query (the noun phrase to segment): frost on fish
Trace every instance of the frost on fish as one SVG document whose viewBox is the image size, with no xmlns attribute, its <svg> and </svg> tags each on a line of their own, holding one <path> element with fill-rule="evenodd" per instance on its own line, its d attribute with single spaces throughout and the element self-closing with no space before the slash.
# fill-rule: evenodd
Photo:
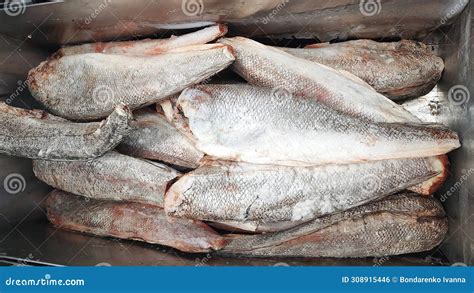
<svg viewBox="0 0 474 293">
<path fill-rule="evenodd" d="M 407 188 L 407 190 L 415 192 L 422 195 L 429 196 L 435 193 L 443 184 L 448 176 L 448 171 L 449 163 L 447 155 L 442 155 L 434 158 L 433 159 L 439 174 L 421 183 Z"/>
<path fill-rule="evenodd" d="M 177 48 L 202 44 L 212 41 L 226 34 L 227 32 L 227 27 L 222 24 L 218 24 L 187 34 L 179 36 L 173 36 L 167 39 L 148 39 L 131 41 L 109 42 L 100 42 L 64 47 L 58 50 L 53 56 L 55 59 L 63 56 L 70 55 L 89 53 L 121 54 L 132 55 L 153 55 L 162 54 Z"/>
<path fill-rule="evenodd" d="M 229 243 L 220 253 L 228 255 L 287 257 L 375 257 L 413 253 L 432 249 L 441 243 L 447 234 L 448 222 L 444 211 L 440 202 L 432 197 L 421 197 L 416 194 L 402 193 L 353 208 L 344 212 L 320 217 L 298 226 L 285 231 L 258 235 L 231 235 L 227 237 Z"/>
<path fill-rule="evenodd" d="M 356 164 L 326 165 L 314 167 L 293 167 L 270 165 L 257 165 L 230 163 L 215 163 L 202 166 L 195 170 L 184 175 L 170 187 L 165 196 L 165 210 L 169 215 L 218 222 L 235 221 L 240 222 L 255 221 L 263 224 L 282 221 L 306 221 L 327 214 L 342 211 L 397 192 L 437 175 L 439 170 L 434 157 L 423 158 L 388 160 L 376 161 Z"/>
<path fill-rule="evenodd" d="M 126 137 L 122 141 L 118 148 L 120 152 L 136 157 L 161 161 L 178 166 L 189 168 L 195 168 L 199 166 L 199 162 L 203 158 L 204 154 L 196 149 L 193 142 L 169 123 L 163 115 L 146 109 L 140 109 L 134 113 L 135 121 L 133 122 L 134 130 Z"/>
<path fill-rule="evenodd" d="M 299 58 L 275 48 L 241 37 L 221 38 L 219 42 L 233 46 L 236 55 L 236 59 L 231 68 L 253 85 L 273 88 L 277 92 L 282 92 L 286 95 L 290 94 L 312 98 L 332 108 L 344 113 L 370 121 L 383 122 L 418 122 L 417 118 L 392 101 L 377 92 L 369 85 L 354 75 L 344 71 L 339 71 L 318 63 Z"/>
<path fill-rule="evenodd" d="M 95 158 L 114 148 L 131 130 L 129 122 L 132 118 L 131 113 L 125 105 L 118 105 L 106 119 L 101 122 L 83 123 L 74 123 L 38 110 L 28 110 L 12 107 L 4 103 L 0 103 L 0 119 L 1 123 L 0 132 L 0 153 L 34 159 L 57 160 L 85 160 Z"/>
<path fill-rule="evenodd" d="M 86 200 L 86 198 L 59 190 L 53 190 L 47 200 L 47 214 L 49 221 L 59 228 L 68 229 L 98 235 L 137 240 L 171 247 L 186 252 L 198 253 L 219 249 L 225 245 L 226 241 L 208 226 L 199 221 L 174 218 L 168 218 L 160 207 L 145 204 L 91 199 Z"/>
<path fill-rule="evenodd" d="M 110 152 L 97 159 L 86 161 L 76 161 L 72 162 L 37 160 L 33 161 L 33 170 L 37 178 L 54 187 L 60 189 L 73 193 L 96 199 L 106 199 L 120 201 L 128 201 L 144 203 L 163 206 L 163 200 L 167 185 L 173 180 L 181 174 L 177 171 L 165 165 L 158 163 L 131 157 L 114 152 Z"/>
<path fill-rule="evenodd" d="M 349 72 L 357 76 L 369 84 L 377 91 L 395 100 L 419 97 L 430 92 L 440 79 L 444 66 L 443 60 L 432 53 L 427 45 L 416 41 L 404 40 L 397 42 L 378 42 L 370 40 L 355 40 L 331 44 L 327 43 L 310 45 L 305 48 L 277 48 L 298 57 L 322 64 L 335 69 Z"/>
<path fill-rule="evenodd" d="M 191 87 L 183 91 L 173 107 L 173 113 L 166 114 L 174 125 L 184 133 L 192 136 L 199 150 L 216 159 L 247 162 L 261 164 L 273 164 L 295 166 L 303 166 L 333 163 L 345 163 L 400 158 L 430 156 L 444 154 L 460 146 L 456 132 L 437 125 L 404 124 L 396 123 L 373 123 L 344 114 L 324 105 L 313 98 L 275 94 L 271 89 L 241 84 L 232 85 L 204 85 Z"/>
<path fill-rule="evenodd" d="M 450 101 L 446 94 L 439 94 L 439 90 L 436 88 L 428 94 L 419 98 L 406 101 L 401 104 L 404 108 L 425 123 L 439 123 L 447 126 L 456 125 L 466 114 L 466 109 L 460 104 Z"/>
<path fill-rule="evenodd" d="M 108 115 L 118 103 L 125 103 L 133 110 L 156 102 L 176 93 L 189 86 L 204 80 L 227 67 L 235 59 L 232 50 L 229 46 L 220 44 L 207 44 L 181 48 L 168 53 L 154 56 L 135 56 L 93 53 L 72 55 L 45 61 L 29 72 L 28 79 L 29 88 L 34 98 L 43 104 L 53 113 L 64 118 L 82 120 L 94 120 Z"/>
</svg>

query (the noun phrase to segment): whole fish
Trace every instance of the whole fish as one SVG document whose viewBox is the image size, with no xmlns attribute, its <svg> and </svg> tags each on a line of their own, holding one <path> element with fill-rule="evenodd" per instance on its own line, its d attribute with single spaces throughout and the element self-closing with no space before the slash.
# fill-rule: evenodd
<svg viewBox="0 0 474 293">
<path fill-rule="evenodd" d="M 199 150 L 217 159 L 263 164 L 273 164 L 293 166 L 356 162 L 397 158 L 432 156 L 446 153 L 460 146 L 456 132 L 436 125 L 430 126 L 415 124 L 373 123 L 344 114 L 326 106 L 315 99 L 299 96 L 288 96 L 274 94 L 271 89 L 255 87 L 243 84 L 233 85 L 205 85 L 188 88 L 182 92 L 173 108 L 172 119 L 173 124 L 194 137 Z"/>
<path fill-rule="evenodd" d="M 420 42 L 405 40 L 397 42 L 378 42 L 370 40 L 355 40 L 332 44 L 326 43 L 310 45 L 302 49 L 288 48 L 277 48 L 295 56 L 326 65 L 332 68 L 349 72 L 360 78 L 369 84 L 378 92 L 394 100 L 419 97 L 430 92 L 440 79 L 444 66 L 443 60 L 431 52 L 428 46 Z"/>
<path fill-rule="evenodd" d="M 227 32 L 227 27 L 222 24 L 218 24 L 187 34 L 179 36 L 173 36 L 167 39 L 149 39 L 129 41 L 100 42 L 64 47 L 58 50 L 53 57 L 58 58 L 64 56 L 77 54 L 92 53 L 120 54 L 135 55 L 155 55 L 165 53 L 168 51 L 182 47 L 203 44 L 214 40 L 226 34 Z"/>
<path fill-rule="evenodd" d="M 131 157 L 114 152 L 109 152 L 104 155 L 93 160 L 68 162 L 56 161 L 37 160 L 33 161 L 33 170 L 36 177 L 47 184 L 59 189 L 76 194 L 96 199 L 107 199 L 123 201 L 129 201 L 152 204 L 162 206 L 167 185 L 173 180 L 181 174 L 170 167 L 159 163 Z"/>
<path fill-rule="evenodd" d="M 444 211 L 439 201 L 431 197 L 420 197 L 415 194 L 399 194 L 345 211 L 341 213 L 324 216 L 288 230 L 275 233 L 242 236 L 232 235 L 226 238 L 231 242 L 218 253 L 250 256 L 300 257 L 377 257 L 419 252 L 431 249 L 440 244 L 447 234 L 448 222 Z"/>
<path fill-rule="evenodd" d="M 135 121 L 133 122 L 134 130 L 126 137 L 122 141 L 118 148 L 120 152 L 136 157 L 162 161 L 166 163 L 188 168 L 195 168 L 199 166 L 199 162 L 203 158 L 204 154 L 196 149 L 193 142 L 174 127 L 167 121 L 165 117 L 158 113 L 144 109 L 139 109 L 134 114 Z"/>
<path fill-rule="evenodd" d="M 268 223 L 284 221 L 306 221 L 324 215 L 345 210 L 402 190 L 409 186 L 425 181 L 439 173 L 437 162 L 433 157 L 374 161 L 356 164 L 326 165 L 314 167 L 294 167 L 270 165 L 258 165 L 230 163 L 214 163 L 205 165 L 180 177 L 169 189 L 165 196 L 165 210 L 168 215 L 216 222 L 235 221 L 243 222 L 250 221 L 257 221 L 261 223 Z"/>
<path fill-rule="evenodd" d="M 252 40 L 240 37 L 234 38 L 221 38 L 219 42 L 233 46 L 236 55 L 236 59 L 231 68 L 252 85 L 274 88 L 275 92 L 284 95 L 294 95 L 312 98 L 332 108 L 355 117 L 377 122 L 415 122 L 419 120 L 398 105 L 381 94 L 377 93 L 372 87 L 354 75 L 347 72 L 339 71 L 318 63 L 299 58 L 275 48 L 261 44 Z"/>
<path fill-rule="evenodd" d="M 68 229 L 103 236 L 108 236 L 126 239 L 130 239 L 168 246 L 186 252 L 198 253 L 222 248 L 227 241 L 205 224 L 199 221 L 174 218 L 167 218 L 162 209 L 156 206 L 137 203 L 117 202 L 103 200 L 89 199 L 59 190 L 53 190 L 47 200 L 47 214 L 49 221 L 59 228 Z"/>
<path fill-rule="evenodd" d="M 209 44 L 182 48 L 167 53 L 154 56 L 135 56 L 94 53 L 65 56 L 61 58 L 48 60 L 29 71 L 28 80 L 29 88 L 34 98 L 45 105 L 51 112 L 65 118 L 81 120 L 92 120 L 107 116 L 117 104 L 122 103 L 127 104 L 132 110 L 151 104 L 176 93 L 189 86 L 205 79 L 225 68 L 235 59 L 231 47 L 220 44 Z"/>
<path fill-rule="evenodd" d="M 84 123 L 74 123 L 39 110 L 29 110 L 13 107 L 0 102 L 0 139 L 0 152 L 8 155 L 24 157 L 35 159 L 58 160 L 83 160 L 95 158 L 114 148 L 131 130 L 129 122 L 132 118 L 131 112 L 125 105 L 118 105 L 105 121 L 100 122 Z"/>
</svg>

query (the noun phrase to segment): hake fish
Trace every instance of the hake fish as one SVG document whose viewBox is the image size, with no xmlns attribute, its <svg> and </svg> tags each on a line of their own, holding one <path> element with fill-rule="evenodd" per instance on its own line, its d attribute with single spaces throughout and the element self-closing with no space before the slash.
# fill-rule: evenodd
<svg viewBox="0 0 474 293">
<path fill-rule="evenodd" d="M 145 109 L 139 109 L 134 114 L 135 121 L 133 121 L 134 130 L 126 137 L 122 141 L 118 148 L 120 152 L 136 157 L 162 161 L 170 164 L 187 168 L 197 168 L 204 155 L 201 151 L 197 150 L 192 141 L 169 123 L 164 116 L 156 112 Z"/>
<path fill-rule="evenodd" d="M 133 110 L 159 101 L 209 77 L 227 67 L 234 59 L 233 51 L 230 46 L 219 44 L 209 44 L 182 48 L 167 53 L 154 56 L 133 56 L 95 53 L 71 55 L 45 61 L 29 72 L 28 79 L 29 88 L 34 98 L 43 104 L 53 113 L 64 118 L 82 120 L 94 120 L 108 115 L 118 103 L 123 103 L 127 105 Z"/>
<path fill-rule="evenodd" d="M 447 234 L 448 222 L 444 211 L 439 201 L 431 197 L 421 197 L 416 194 L 403 193 L 395 195 L 351 209 L 341 213 L 329 215 L 315 219 L 309 222 L 285 231 L 258 235 L 231 235 L 227 237 L 229 244 L 218 253 L 229 255 L 241 255 L 255 257 L 336 257 L 340 258 L 349 257 L 377 257 L 419 252 L 429 250 L 440 244 Z"/>
<path fill-rule="evenodd" d="M 394 100 L 419 97 L 430 92 L 440 79 L 444 66 L 443 60 L 431 52 L 428 46 L 419 42 L 407 40 L 396 42 L 378 42 L 370 40 L 354 40 L 332 44 L 326 43 L 310 45 L 304 48 L 277 48 L 298 57 L 322 64 L 335 69 L 349 72 L 360 78 L 369 84 L 378 92 Z"/>
<path fill-rule="evenodd" d="M 13 107 L 0 102 L 0 119 L 1 123 L 0 132 L 0 153 L 34 159 L 57 160 L 85 160 L 99 157 L 119 144 L 123 137 L 131 131 L 129 122 L 132 118 L 131 112 L 125 105 L 118 105 L 106 119 L 101 122 L 83 123 L 74 123 L 39 110 L 29 110 Z"/>
<path fill-rule="evenodd" d="M 338 71 L 327 66 L 296 57 L 273 47 L 267 46 L 243 37 L 221 38 L 219 42 L 233 46 L 236 56 L 236 61 L 232 64 L 232 69 L 253 85 L 273 88 L 277 92 L 313 98 L 322 103 L 332 108 L 355 117 L 377 122 L 415 122 L 419 120 L 398 105 L 381 94 L 377 93 L 372 87 L 354 75 L 347 72 Z"/>
<path fill-rule="evenodd" d="M 75 54 L 94 53 L 137 55 L 155 55 L 165 53 L 171 50 L 184 47 L 202 44 L 212 41 L 226 34 L 227 32 L 227 27 L 222 24 L 218 24 L 187 34 L 179 36 L 173 36 L 167 39 L 148 39 L 131 41 L 103 42 L 90 43 L 74 46 L 63 47 L 56 52 L 53 57 L 56 58 Z"/>
<path fill-rule="evenodd" d="M 194 253 L 207 252 L 222 248 L 226 243 L 225 239 L 205 224 L 199 221 L 174 218 L 167 218 L 162 208 L 156 206 L 137 203 L 117 202 L 103 200 L 89 199 L 59 190 L 53 190 L 47 200 L 47 216 L 50 222 L 59 228 L 73 230 L 98 235 L 137 240 L 172 247 L 181 251 Z"/>
<path fill-rule="evenodd" d="M 431 126 L 415 124 L 385 123 L 373 123 L 341 113 L 319 102 L 313 98 L 275 94 L 271 89 L 235 84 L 233 85 L 204 85 L 188 88 L 182 92 L 168 117 L 172 117 L 172 123 L 182 131 L 193 137 L 199 150 L 216 159 L 262 164 L 273 164 L 293 166 L 306 166 L 333 163 L 345 163 L 398 158 L 433 156 L 446 153 L 460 146 L 457 134 L 453 131 L 437 125 Z"/>
<path fill-rule="evenodd" d="M 294 167 L 270 165 L 254 165 L 242 163 L 215 162 L 204 165 L 182 176 L 170 187 L 165 196 L 165 210 L 168 215 L 217 222 L 236 221 L 240 222 L 255 221 L 265 224 L 284 221 L 305 221 L 328 214 L 345 210 L 394 193 L 437 175 L 442 167 L 434 157 L 375 161 L 356 164 L 326 165 L 314 167 Z"/>
<path fill-rule="evenodd" d="M 76 161 L 72 162 L 37 160 L 33 160 L 33 170 L 36 177 L 49 185 L 62 190 L 95 199 L 106 199 L 120 201 L 129 201 L 163 206 L 164 195 L 168 184 L 181 174 L 179 172 L 163 164 L 127 156 L 114 152 L 109 152 L 101 157 L 87 161 Z"/>
<path fill-rule="evenodd" d="M 433 158 L 437 161 L 437 165 L 440 166 L 438 175 L 431 178 L 421 183 L 407 188 L 407 190 L 415 192 L 422 195 L 429 196 L 436 192 L 443 184 L 449 175 L 448 172 L 449 163 L 447 155 L 443 155 Z"/>
</svg>

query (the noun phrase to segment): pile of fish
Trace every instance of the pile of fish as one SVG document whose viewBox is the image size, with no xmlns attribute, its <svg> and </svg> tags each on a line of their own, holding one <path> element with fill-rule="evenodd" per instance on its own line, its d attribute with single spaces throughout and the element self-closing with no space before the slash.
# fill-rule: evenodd
<svg viewBox="0 0 474 293">
<path fill-rule="evenodd" d="M 219 254 L 259 257 L 361 257 L 395 255 L 429 250 L 438 245 L 447 233 L 447 219 L 441 204 L 431 195 L 443 184 L 448 172 L 447 153 L 461 146 L 457 134 L 445 126 L 423 122 L 394 101 L 424 95 L 436 85 L 443 71 L 443 60 L 432 54 L 424 44 L 407 40 L 389 43 L 361 40 L 330 44 L 317 44 L 302 48 L 271 47 L 243 37 L 222 38 L 228 30 L 224 25 L 215 25 L 193 33 L 167 39 L 87 44 L 63 48 L 28 73 L 29 92 L 49 111 L 25 110 L 1 104 L 0 152 L 33 159 L 33 171 L 38 178 L 54 188 L 47 200 L 47 217 L 57 227 L 104 236 L 138 240 L 168 246 L 186 252 L 214 252 Z M 228 67 L 247 82 L 214 83 L 208 79 Z"/>
</svg>

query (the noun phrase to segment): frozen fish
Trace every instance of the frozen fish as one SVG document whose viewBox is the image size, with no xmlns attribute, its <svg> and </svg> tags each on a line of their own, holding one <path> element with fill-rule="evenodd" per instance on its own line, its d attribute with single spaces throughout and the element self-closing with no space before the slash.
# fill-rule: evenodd
<svg viewBox="0 0 474 293">
<path fill-rule="evenodd" d="M 240 222 L 256 221 L 262 224 L 285 221 L 305 221 L 328 214 L 345 210 L 389 195 L 438 175 L 440 167 L 434 157 L 420 158 L 373 161 L 355 164 L 326 165 L 314 167 L 294 167 L 270 165 L 254 165 L 242 163 L 217 162 L 209 163 L 180 177 L 170 188 L 165 195 L 165 210 L 169 215 L 217 222 L 236 221 Z"/>
<path fill-rule="evenodd" d="M 400 158 L 431 156 L 444 154 L 460 146 L 457 133 L 439 125 L 423 125 L 412 123 L 372 123 L 337 111 L 311 98 L 299 96 L 285 96 L 275 94 L 268 88 L 234 84 L 235 85 L 202 85 L 189 88 L 183 91 L 174 106 L 165 108 L 172 122 L 178 128 L 196 141 L 196 148 L 215 159 L 247 162 L 261 164 L 273 164 L 293 166 L 304 166 L 334 163 L 343 163 Z"/>
<path fill-rule="evenodd" d="M 354 75 L 344 71 L 339 71 L 318 63 L 299 58 L 275 48 L 261 44 L 252 40 L 241 37 L 221 38 L 219 42 L 230 45 L 234 48 L 236 59 L 231 68 L 253 85 L 272 88 L 276 92 L 282 95 L 290 95 L 303 96 L 314 99 L 334 109 L 352 116 L 376 122 L 415 122 L 419 120 L 398 105 L 383 95 L 378 93 L 369 85 Z"/>
<path fill-rule="evenodd" d="M 199 221 L 166 217 L 162 208 L 156 206 L 137 203 L 117 202 L 104 200 L 90 199 L 59 190 L 53 190 L 47 200 L 47 214 L 49 221 L 59 228 L 68 229 L 98 235 L 137 240 L 171 247 L 186 252 L 199 253 L 222 248 L 226 242 L 223 237 L 218 234 L 205 224 Z"/>
<path fill-rule="evenodd" d="M 224 254 L 242 255 L 254 257 L 258 256 L 269 257 L 378 257 L 411 253 L 429 250 L 440 244 L 447 234 L 448 222 L 443 209 L 439 201 L 431 197 L 421 197 L 415 194 L 404 194 L 396 195 L 339 213 L 317 218 L 309 222 L 285 231 L 258 235 L 230 235 L 227 239 L 231 242 L 220 252 Z"/>
<path fill-rule="evenodd" d="M 164 194 L 169 183 L 181 174 L 179 172 L 163 164 L 159 163 L 127 156 L 116 152 L 109 152 L 101 157 L 87 161 L 76 161 L 72 162 L 37 160 L 33 160 L 33 170 L 36 177 L 49 185 L 65 191 L 95 199 L 107 199 L 121 201 L 128 201 L 152 204 L 156 205 L 163 206 Z"/>
</svg>

